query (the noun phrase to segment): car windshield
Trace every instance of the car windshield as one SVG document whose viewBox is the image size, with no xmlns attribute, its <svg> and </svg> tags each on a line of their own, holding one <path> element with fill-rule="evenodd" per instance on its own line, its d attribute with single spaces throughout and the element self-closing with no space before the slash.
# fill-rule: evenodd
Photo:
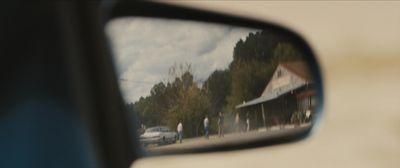
<svg viewBox="0 0 400 168">
<path fill-rule="evenodd" d="M 146 129 L 145 133 L 146 132 L 159 132 L 159 127 L 154 127 Z"/>
</svg>

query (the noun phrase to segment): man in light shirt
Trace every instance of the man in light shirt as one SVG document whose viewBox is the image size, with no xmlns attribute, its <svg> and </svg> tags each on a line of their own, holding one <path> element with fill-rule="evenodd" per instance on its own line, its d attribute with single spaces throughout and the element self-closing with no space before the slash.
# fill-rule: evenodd
<svg viewBox="0 0 400 168">
<path fill-rule="evenodd" d="M 246 124 L 246 132 L 249 132 L 250 130 L 250 120 L 248 116 L 247 115 Z"/>
<path fill-rule="evenodd" d="M 180 120 L 179 123 L 177 127 L 177 130 L 179 138 L 179 142 L 182 143 L 183 135 L 183 126 Z"/>
<path fill-rule="evenodd" d="M 203 122 L 205 134 L 205 138 L 208 139 L 209 137 L 209 122 L 207 114 Z"/>
</svg>

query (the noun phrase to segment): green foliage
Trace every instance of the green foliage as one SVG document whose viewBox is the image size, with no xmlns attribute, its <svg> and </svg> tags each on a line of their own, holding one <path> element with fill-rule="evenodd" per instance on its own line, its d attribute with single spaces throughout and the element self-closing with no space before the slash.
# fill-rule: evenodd
<svg viewBox="0 0 400 168">
<path fill-rule="evenodd" d="M 301 59 L 303 57 L 301 53 L 296 49 L 295 49 L 293 45 L 289 43 L 278 43 L 276 47 L 274 48 L 272 58 L 270 62 L 271 62 L 271 67 L 277 67 L 280 63 L 296 61 Z"/>
<path fill-rule="evenodd" d="M 203 84 L 203 88 L 209 97 L 211 102 L 211 110 L 209 115 L 213 117 L 217 117 L 218 114 L 226 103 L 226 97 L 230 94 L 231 88 L 231 80 L 230 71 L 228 70 L 215 70 L 208 78 Z"/>
<path fill-rule="evenodd" d="M 250 60 L 248 61 L 239 61 L 231 70 L 232 77 L 231 88 L 231 93 L 227 98 L 227 105 L 225 109 L 230 112 L 232 112 L 235 110 L 235 106 L 249 100 L 259 97 L 267 84 L 272 75 L 273 70 L 267 63 L 261 62 L 254 60 Z"/>
<path fill-rule="evenodd" d="M 244 41 L 240 39 L 236 44 L 234 48 L 232 65 L 236 64 L 238 62 L 243 61 L 254 60 L 264 62 L 269 62 L 271 59 L 273 55 L 274 50 L 276 47 L 278 43 L 289 42 L 289 40 L 277 33 L 271 31 L 266 30 L 254 33 L 249 33 L 249 34 Z"/>
<path fill-rule="evenodd" d="M 172 105 L 168 110 L 168 116 L 164 119 L 167 121 L 167 125 L 171 128 L 175 128 L 177 124 L 181 121 L 183 125 L 184 129 L 184 133 L 186 137 L 198 136 L 200 131 L 202 127 L 202 121 L 208 112 L 210 108 L 210 101 L 207 95 L 192 81 L 187 81 L 189 85 L 182 85 L 179 91 L 179 96 L 176 100 L 175 104 Z"/>
<path fill-rule="evenodd" d="M 181 76 L 176 77 L 174 81 L 165 84 L 162 82 L 155 84 L 151 90 L 149 96 L 142 98 L 134 104 L 135 110 L 138 114 L 142 122 L 148 127 L 159 125 L 166 125 L 172 129 L 175 129 L 180 120 L 183 124 L 185 137 L 190 137 L 199 135 L 202 125 L 202 120 L 208 112 L 211 104 L 209 98 L 204 91 L 201 90 L 194 81 L 194 78 L 191 72 L 188 71 L 191 69 L 186 69 L 186 71 L 182 71 Z M 174 69 L 169 72 L 175 71 Z"/>
</svg>

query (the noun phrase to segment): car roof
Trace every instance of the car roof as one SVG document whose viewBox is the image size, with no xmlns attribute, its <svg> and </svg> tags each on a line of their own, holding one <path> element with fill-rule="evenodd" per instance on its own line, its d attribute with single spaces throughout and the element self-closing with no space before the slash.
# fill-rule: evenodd
<svg viewBox="0 0 400 168">
<path fill-rule="evenodd" d="M 156 126 L 152 127 L 147 128 L 149 129 L 160 128 L 166 128 L 170 129 L 168 127 L 164 126 Z"/>
</svg>

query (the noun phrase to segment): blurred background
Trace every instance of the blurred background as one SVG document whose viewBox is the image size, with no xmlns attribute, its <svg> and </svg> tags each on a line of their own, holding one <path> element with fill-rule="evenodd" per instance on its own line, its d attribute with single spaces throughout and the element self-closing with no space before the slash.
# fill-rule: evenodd
<svg viewBox="0 0 400 168">
<path fill-rule="evenodd" d="M 169 1 L 168 3 L 193 7 L 249 17 L 281 24 L 290 28 L 301 34 L 310 44 L 318 56 L 323 72 L 325 83 L 325 101 L 324 116 L 321 123 L 312 136 L 303 141 L 295 143 L 254 149 L 230 152 L 176 156 L 168 156 L 144 159 L 135 162 L 132 166 L 136 168 L 149 167 L 219 167 L 239 168 L 247 166 L 258 167 L 288 167 L 292 166 L 301 167 L 398 167 L 400 152 L 400 90 L 397 86 L 400 86 L 400 47 L 400 2 L 391 1 L 381 2 L 353 2 L 337 1 L 322 2 L 310 1 L 305 2 L 291 1 L 279 2 L 253 1 Z"/>
</svg>

